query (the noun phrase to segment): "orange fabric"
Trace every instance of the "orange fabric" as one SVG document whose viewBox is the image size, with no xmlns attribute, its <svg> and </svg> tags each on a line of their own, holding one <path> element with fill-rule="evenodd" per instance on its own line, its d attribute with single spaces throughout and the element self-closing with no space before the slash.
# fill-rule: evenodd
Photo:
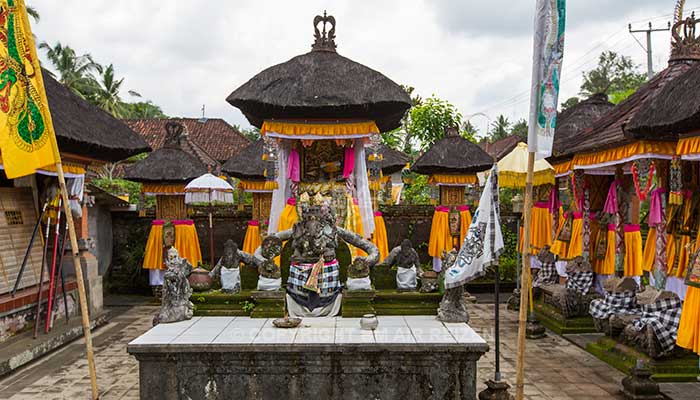
<svg viewBox="0 0 700 400">
<path fill-rule="evenodd" d="M 667 247 L 667 273 L 669 276 L 673 276 L 681 278 L 685 278 L 685 273 L 688 262 L 688 252 L 686 248 L 690 241 L 690 237 L 686 235 L 678 235 L 678 239 L 672 234 L 668 234 Z M 676 257 L 678 257 L 678 261 L 676 265 Z"/>
<path fill-rule="evenodd" d="M 272 191 L 278 188 L 277 181 L 247 181 L 241 180 L 239 183 L 239 187 L 245 191 Z"/>
<path fill-rule="evenodd" d="M 389 252 L 388 247 L 388 241 L 386 228 L 384 219 L 383 219 L 382 215 L 377 215 L 375 212 L 374 221 L 375 225 L 375 229 L 371 240 L 377 247 L 379 251 L 380 257 L 379 262 L 382 262 L 387 256 Z"/>
<path fill-rule="evenodd" d="M 166 195 L 180 195 L 185 193 L 185 184 L 158 184 L 144 183 L 141 187 L 141 192 L 146 193 Z"/>
<path fill-rule="evenodd" d="M 598 264 L 598 270 L 594 272 L 604 275 L 611 275 L 615 273 L 615 264 L 616 234 L 615 230 L 607 229 L 607 248 L 604 260 L 600 260 Z"/>
<path fill-rule="evenodd" d="M 247 228 L 244 240 L 242 251 L 247 252 L 245 253 L 253 254 L 257 248 L 261 246 L 261 241 L 259 227 L 258 225 L 249 224 Z"/>
<path fill-rule="evenodd" d="M 536 254 L 546 245 L 552 246 L 551 232 L 553 223 L 551 214 L 546 206 L 536 205 L 532 207 L 531 220 L 530 235 L 531 239 L 531 254 Z"/>
<path fill-rule="evenodd" d="M 581 256 L 583 249 L 582 234 L 583 218 L 574 218 L 572 222 L 571 240 L 567 243 L 559 240 L 555 240 L 551 247 L 550 251 L 558 256 L 561 260 L 570 260 L 578 256 Z M 557 235 L 561 229 L 562 223 L 559 228 Z"/>
<path fill-rule="evenodd" d="M 430 235 L 428 252 L 431 257 L 441 257 L 443 251 L 448 252 L 452 250 L 453 246 L 449 225 L 449 213 L 445 211 L 438 211 L 436 210 L 433 216 Z"/>
<path fill-rule="evenodd" d="M 472 221 L 472 216 L 469 209 L 460 212 L 460 240 L 459 245 L 462 246 L 470 225 Z"/>
<path fill-rule="evenodd" d="M 642 276 L 642 269 L 643 257 L 641 233 L 638 231 L 633 232 L 625 232 L 624 235 L 625 247 L 624 270 L 624 276 Z"/>
<path fill-rule="evenodd" d="M 566 160 L 568 161 L 561 162 L 557 164 L 552 165 L 556 176 L 560 176 L 571 173 L 572 167 L 572 160 Z"/>
<path fill-rule="evenodd" d="M 642 269 L 644 271 L 650 272 L 654 270 L 653 269 L 655 259 L 656 247 L 656 228 L 650 228 L 648 232 L 643 254 Z"/>
<path fill-rule="evenodd" d="M 478 179 L 476 175 L 463 175 L 457 174 L 453 175 L 447 174 L 434 174 L 429 177 L 428 182 L 430 184 L 460 185 L 465 185 L 474 184 L 478 183 Z"/>
<path fill-rule="evenodd" d="M 578 154 L 573 157 L 572 164 L 574 168 L 581 166 L 593 166 L 601 164 L 611 164 L 624 161 L 634 156 L 647 155 L 653 156 L 657 155 L 672 156 L 676 154 L 676 144 L 672 142 L 637 141 L 632 143 L 618 147 L 585 154 Z"/>
<path fill-rule="evenodd" d="M 683 305 L 681 317 L 678 331 L 676 344 L 681 347 L 688 349 L 696 353 L 700 354 L 700 288 L 688 286 L 685 299 Z"/>
<path fill-rule="evenodd" d="M 163 224 L 159 225 L 152 225 L 147 242 L 142 267 L 145 269 L 164 269 L 163 258 Z"/>
<path fill-rule="evenodd" d="M 178 251 L 180 257 L 186 259 L 195 267 L 202 262 L 202 258 L 200 244 L 195 226 L 192 224 L 178 224 L 174 220 L 175 228 L 175 241 L 174 246 Z"/>
<path fill-rule="evenodd" d="M 265 120 L 260 131 L 263 136 L 270 131 L 286 137 L 295 138 L 307 136 L 319 136 L 331 138 L 341 138 L 345 136 L 369 135 L 373 133 L 380 133 L 375 121 L 353 122 L 341 123 L 328 121 L 308 122 L 282 122 Z"/>
<path fill-rule="evenodd" d="M 696 155 L 700 154 L 700 136 L 681 138 L 678 142 L 676 146 L 676 154 L 680 156 L 689 155 Z"/>
</svg>

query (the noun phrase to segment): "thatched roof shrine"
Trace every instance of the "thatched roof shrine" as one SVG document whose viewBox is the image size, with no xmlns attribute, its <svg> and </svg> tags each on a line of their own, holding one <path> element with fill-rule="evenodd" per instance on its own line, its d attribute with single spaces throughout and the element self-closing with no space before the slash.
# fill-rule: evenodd
<svg viewBox="0 0 700 400">
<path fill-rule="evenodd" d="M 266 167 L 265 163 L 262 159 L 264 142 L 263 138 L 251 143 L 237 154 L 224 163 L 222 171 L 233 177 L 243 180 L 263 181 L 266 180 L 264 173 Z"/>
<path fill-rule="evenodd" d="M 414 164 L 411 168 L 413 172 L 424 175 L 439 174 L 471 174 L 485 170 L 491 167 L 494 163 L 494 159 L 476 144 L 459 136 L 456 128 L 451 128 L 445 137 L 431 146 Z"/>
<path fill-rule="evenodd" d="M 314 18 L 315 40 L 311 52 L 297 56 L 284 63 L 267 68 L 235 90 L 227 98 L 228 102 L 241 110 L 252 125 L 261 128 L 264 120 L 374 120 L 381 132 L 389 131 L 398 127 L 404 114 L 411 106 L 411 101 L 403 88 L 382 74 L 365 66 L 340 55 L 336 52 L 335 37 L 335 18 L 323 15 Z M 323 30 L 319 31 L 317 25 L 323 21 Z M 331 29 L 326 32 L 326 24 L 330 24 Z"/>
<path fill-rule="evenodd" d="M 410 161 L 410 157 L 406 154 L 385 145 L 381 145 L 379 151 L 382 155 L 381 165 L 380 167 L 384 175 L 390 175 L 403 170 Z M 367 163 L 369 157 L 371 152 L 366 152 Z"/>
<path fill-rule="evenodd" d="M 615 105 L 607 100 L 607 95 L 603 94 L 595 94 L 590 97 L 567 109 L 559 113 L 557 117 L 557 124 L 554 137 L 552 156 L 548 160 L 553 161 L 574 155 L 570 150 L 572 142 L 577 135 L 587 130 L 600 118 L 612 109 Z"/>
</svg>

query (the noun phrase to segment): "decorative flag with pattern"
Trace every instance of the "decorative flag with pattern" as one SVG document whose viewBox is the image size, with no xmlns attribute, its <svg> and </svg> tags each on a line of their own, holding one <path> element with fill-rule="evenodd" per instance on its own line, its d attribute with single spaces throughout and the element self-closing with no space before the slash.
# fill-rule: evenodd
<svg viewBox="0 0 700 400">
<path fill-rule="evenodd" d="M 29 24 L 26 8 L 23 0 L 0 0 L 0 77 L 0 152 L 5 172 L 8 178 L 14 178 L 34 173 L 36 169 L 57 163 L 60 159 L 57 146 L 34 40 Z"/>
<path fill-rule="evenodd" d="M 559 88 L 564 48 L 565 16 L 566 0 L 537 0 L 533 49 L 533 61 L 528 139 L 528 148 L 530 152 L 535 152 L 537 159 L 547 158 L 551 155 L 556 122 Z"/>
</svg>

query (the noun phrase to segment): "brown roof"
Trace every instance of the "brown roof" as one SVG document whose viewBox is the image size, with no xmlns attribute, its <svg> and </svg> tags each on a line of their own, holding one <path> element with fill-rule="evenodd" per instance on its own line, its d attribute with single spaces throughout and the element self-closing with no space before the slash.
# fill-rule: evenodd
<svg viewBox="0 0 700 400">
<path fill-rule="evenodd" d="M 150 119 L 128 119 L 122 120 L 145 139 L 154 150 L 163 147 L 165 136 L 165 124 L 170 121 L 178 122 L 185 126 L 191 142 L 198 146 L 212 158 L 221 164 L 239 152 L 249 144 L 249 140 L 224 120 L 219 118 L 208 118 L 203 120 L 195 118 L 154 118 Z"/>
<path fill-rule="evenodd" d="M 44 83 L 58 145 L 60 151 L 109 162 L 118 161 L 150 150 L 148 144 L 128 126 L 118 119 L 78 96 L 65 86 L 54 79 L 46 70 L 42 69 Z"/>
<path fill-rule="evenodd" d="M 615 105 L 609 102 L 606 94 L 594 94 L 594 95 L 563 111 L 558 113 L 551 160 L 561 159 L 568 151 L 573 139 L 580 133 L 589 128 L 599 119 L 613 108 Z"/>
<path fill-rule="evenodd" d="M 249 180 L 259 180 L 261 181 L 266 179 L 264 172 L 266 167 L 265 162 L 262 160 L 264 140 L 260 139 L 249 145 L 240 152 L 232 157 L 224 163 L 222 170 L 231 176 L 238 179 Z"/>
<path fill-rule="evenodd" d="M 569 155 L 579 153 L 586 153 L 619 146 L 633 142 L 635 140 L 624 133 L 625 126 L 641 109 L 646 100 L 654 97 L 665 84 L 682 74 L 691 66 L 686 62 L 673 62 L 665 69 L 657 74 L 649 81 L 643 85 L 625 100 L 618 104 L 594 123 L 589 130 L 574 137 L 563 155 Z"/>
<path fill-rule="evenodd" d="M 384 175 L 390 175 L 394 173 L 402 171 L 411 160 L 410 156 L 402 152 L 385 145 L 380 145 L 379 151 L 382 156 L 381 166 L 380 167 Z M 366 160 L 369 162 L 370 151 L 366 150 Z"/>
<path fill-rule="evenodd" d="M 449 135 L 434 144 L 422 155 L 418 159 L 411 168 L 413 172 L 424 175 L 439 174 L 468 174 L 483 171 L 492 166 L 494 162 L 493 158 L 476 144 L 459 136 Z"/>
<path fill-rule="evenodd" d="M 499 140 L 492 143 L 485 142 L 478 144 L 484 151 L 497 160 L 499 160 L 512 151 L 517 145 L 521 141 L 523 141 L 521 137 L 517 135 L 511 135 Z"/>
</svg>

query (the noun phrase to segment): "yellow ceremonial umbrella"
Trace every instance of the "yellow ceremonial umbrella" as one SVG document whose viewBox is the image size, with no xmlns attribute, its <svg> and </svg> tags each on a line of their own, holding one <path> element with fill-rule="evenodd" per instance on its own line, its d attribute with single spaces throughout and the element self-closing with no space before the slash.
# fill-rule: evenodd
<svg viewBox="0 0 700 400">
<path fill-rule="evenodd" d="M 515 148 L 498 162 L 499 180 L 499 187 L 518 188 L 525 188 L 527 172 L 528 148 L 526 143 L 520 142 Z M 555 171 L 551 164 L 544 159 L 535 161 L 534 168 L 533 186 L 555 183 Z"/>
</svg>

